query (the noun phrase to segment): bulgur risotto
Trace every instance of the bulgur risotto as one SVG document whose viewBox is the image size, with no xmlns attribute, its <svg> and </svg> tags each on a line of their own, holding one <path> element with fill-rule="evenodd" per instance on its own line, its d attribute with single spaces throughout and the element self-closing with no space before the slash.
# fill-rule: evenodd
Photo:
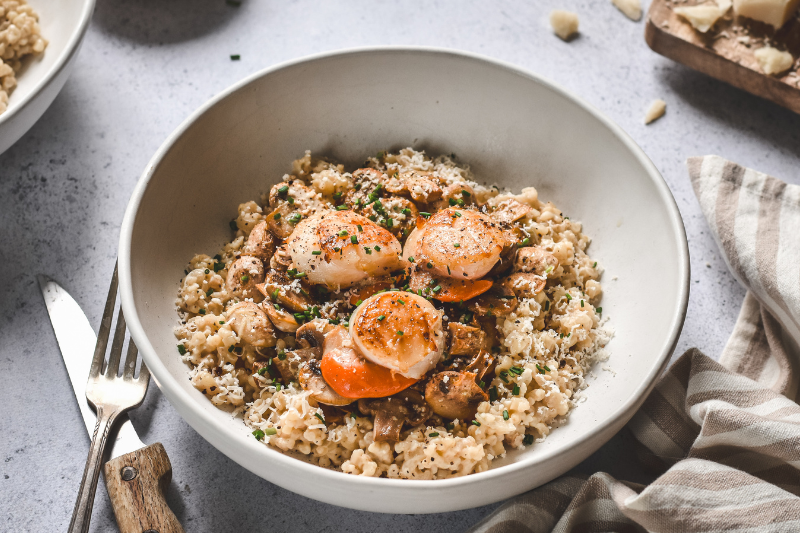
<svg viewBox="0 0 800 533">
<path fill-rule="evenodd" d="M 39 24 L 39 16 L 25 0 L 0 0 L 0 115 L 7 109 L 9 96 L 17 84 L 16 74 L 22 67 L 22 60 L 26 55 L 39 54 L 43 52 L 48 43 L 42 36 Z"/>
<path fill-rule="evenodd" d="M 455 156 L 430 157 L 409 147 L 396 153 L 380 152 L 352 171 L 307 153 L 292 163 L 292 171 L 258 200 L 242 203 L 230 225 L 234 237 L 214 256 L 198 254 L 190 262 L 177 299 L 181 324 L 175 329 L 180 357 L 191 366 L 190 381 L 216 406 L 241 417 L 258 441 L 321 466 L 353 474 L 408 479 L 441 479 L 483 471 L 508 450 L 533 445 L 566 419 L 593 361 L 603 356 L 611 332 L 601 324 L 599 266 L 585 253 L 590 241 L 580 226 L 551 203 L 542 202 L 531 186 L 515 194 L 477 184 L 467 166 L 456 163 Z"/>
</svg>

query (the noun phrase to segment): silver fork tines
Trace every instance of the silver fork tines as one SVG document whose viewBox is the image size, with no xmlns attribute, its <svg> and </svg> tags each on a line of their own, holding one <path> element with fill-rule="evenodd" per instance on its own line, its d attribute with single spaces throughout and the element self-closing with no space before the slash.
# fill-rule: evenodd
<svg viewBox="0 0 800 533">
<path fill-rule="evenodd" d="M 69 529 L 70 533 L 88 531 L 96 489 L 103 459 L 105 446 L 109 432 L 118 416 L 127 411 L 140 405 L 145 397 L 150 375 L 146 365 L 142 361 L 138 377 L 134 377 L 137 360 L 138 351 L 132 339 L 129 340 L 122 376 L 118 376 L 120 359 L 125 341 L 126 327 L 122 309 L 120 308 L 108 362 L 103 372 L 103 366 L 116 303 L 116 295 L 118 286 L 117 267 L 116 264 L 99 331 L 86 389 L 87 400 L 96 408 L 97 420 L 87 461 Z"/>
</svg>

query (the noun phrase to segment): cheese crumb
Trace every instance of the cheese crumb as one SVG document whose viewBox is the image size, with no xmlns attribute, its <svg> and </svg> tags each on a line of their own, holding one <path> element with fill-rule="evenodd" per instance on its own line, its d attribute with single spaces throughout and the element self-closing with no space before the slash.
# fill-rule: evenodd
<svg viewBox="0 0 800 533">
<path fill-rule="evenodd" d="M 731 4 L 730 0 L 721 0 L 716 4 L 708 4 L 685 7 L 674 8 L 674 12 L 685 19 L 698 31 L 705 34 L 730 8 Z"/>
<path fill-rule="evenodd" d="M 578 32 L 579 24 L 578 14 L 572 12 L 561 10 L 553 10 L 550 15 L 550 23 L 555 33 L 563 40 L 568 40 Z"/>
<path fill-rule="evenodd" d="M 652 102 L 645 115 L 644 123 L 649 124 L 656 120 L 660 118 L 665 114 L 666 108 L 666 102 L 660 99 L 658 99 Z"/>
<path fill-rule="evenodd" d="M 783 26 L 793 15 L 800 4 L 800 0 L 734 0 L 734 10 L 737 15 L 749 18 L 769 24 L 777 29 Z"/>
<path fill-rule="evenodd" d="M 637 21 L 641 19 L 642 14 L 641 1 L 639 0 L 611 0 L 613 4 L 629 18 L 632 20 Z"/>
<path fill-rule="evenodd" d="M 791 54 L 787 52 L 780 51 L 774 48 L 768 46 L 754 51 L 754 55 L 764 73 L 768 75 L 777 75 L 783 73 L 792 67 L 794 60 Z"/>
</svg>

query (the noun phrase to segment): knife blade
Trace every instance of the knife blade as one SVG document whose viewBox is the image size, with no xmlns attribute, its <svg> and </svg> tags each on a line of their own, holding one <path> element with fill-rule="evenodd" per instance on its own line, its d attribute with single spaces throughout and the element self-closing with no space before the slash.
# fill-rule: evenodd
<svg viewBox="0 0 800 533">
<path fill-rule="evenodd" d="M 113 441 L 107 443 L 109 459 L 104 468 L 107 489 L 121 533 L 136 533 L 155 531 L 162 533 L 185 533 L 177 518 L 168 505 L 164 497 L 164 491 L 170 482 L 172 473 L 170 460 L 162 444 L 145 445 L 138 436 L 127 415 L 121 415 L 118 419 L 118 430 Z M 61 287 L 47 276 L 39 275 L 38 280 L 51 321 L 84 423 L 91 438 L 95 432 L 96 416 L 86 397 L 87 379 L 98 338 L 78 303 Z"/>
<path fill-rule="evenodd" d="M 97 339 L 96 335 L 87 318 L 76 301 L 70 296 L 68 292 L 51 279 L 39 274 L 38 281 L 55 334 L 84 423 L 91 439 L 96 425 L 96 416 L 86 397 L 87 378 Z M 107 444 L 110 460 L 145 447 L 126 414 L 120 417 L 116 438 Z"/>
</svg>

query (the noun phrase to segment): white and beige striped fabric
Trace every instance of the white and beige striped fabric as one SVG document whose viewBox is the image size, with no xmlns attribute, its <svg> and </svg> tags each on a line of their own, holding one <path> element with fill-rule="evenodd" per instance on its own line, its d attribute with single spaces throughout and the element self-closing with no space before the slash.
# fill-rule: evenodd
<svg viewBox="0 0 800 533">
<path fill-rule="evenodd" d="M 663 473 L 647 487 L 621 481 L 601 472 L 586 478 L 568 475 L 507 502 L 470 531 L 485 533 L 537 532 L 745 532 L 749 533 L 800 532 L 800 407 L 797 403 L 800 332 L 800 188 L 712 155 L 688 160 L 689 174 L 707 222 L 733 274 L 748 290 L 737 323 L 718 363 L 693 348 L 675 362 L 628 425 L 639 459 Z"/>
</svg>

